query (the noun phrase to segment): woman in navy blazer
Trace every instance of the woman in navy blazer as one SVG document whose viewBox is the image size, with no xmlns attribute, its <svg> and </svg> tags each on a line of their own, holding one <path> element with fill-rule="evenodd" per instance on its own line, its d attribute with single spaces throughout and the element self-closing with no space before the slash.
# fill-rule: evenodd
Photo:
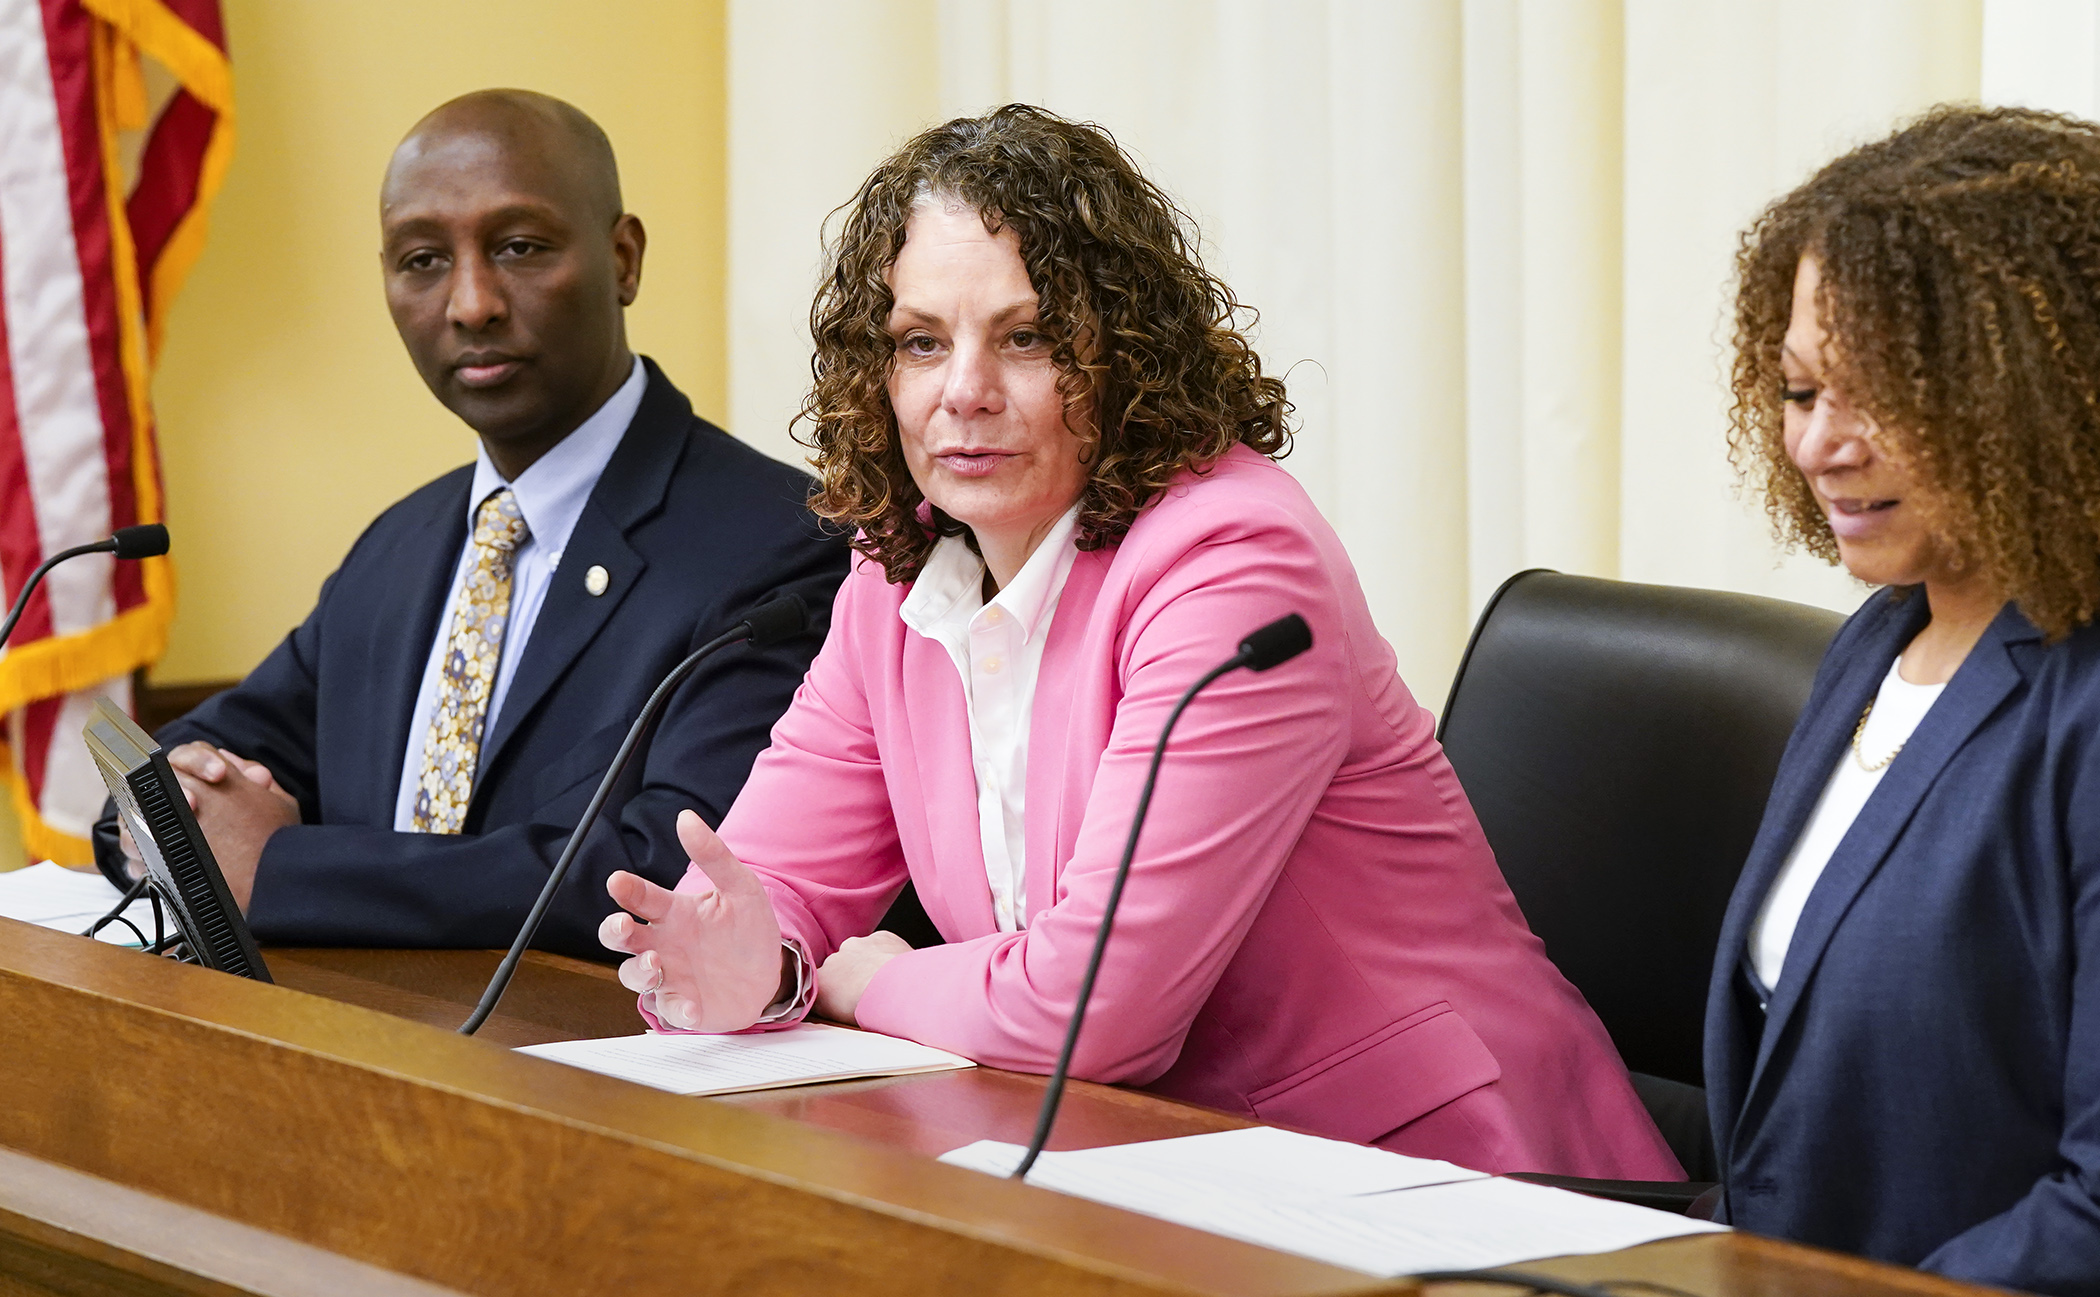
<svg viewBox="0 0 2100 1297">
<path fill-rule="evenodd" d="M 1745 1228 L 2009 1287 L 2056 1294 L 2100 1294 L 2100 631 L 2092 623 L 2100 601 L 2100 126 L 2027 111 L 1945 108 L 1836 161 L 1760 217 L 1740 254 L 1733 446 L 1783 535 L 1881 587 L 1835 638 L 1779 769 L 1764 820 L 1728 911 L 1710 990 L 1705 1069 L 1729 1220 Z"/>
</svg>

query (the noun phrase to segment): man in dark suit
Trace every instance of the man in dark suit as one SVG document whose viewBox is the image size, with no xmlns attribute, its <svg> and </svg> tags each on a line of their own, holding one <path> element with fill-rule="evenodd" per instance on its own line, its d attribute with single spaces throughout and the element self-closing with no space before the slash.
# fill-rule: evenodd
<svg viewBox="0 0 2100 1297">
<path fill-rule="evenodd" d="M 686 867 L 674 819 L 688 805 L 719 822 L 816 651 L 848 555 L 840 537 L 825 535 L 804 506 L 810 481 L 701 420 L 658 368 L 628 350 L 622 313 L 637 293 L 646 238 L 638 218 L 623 212 L 612 151 L 602 132 L 573 106 L 522 91 L 489 91 L 454 100 L 426 117 L 395 152 L 382 192 L 382 266 L 390 313 L 431 392 L 480 436 L 478 459 L 390 507 L 358 540 L 304 622 L 247 679 L 161 732 L 232 892 L 264 943 L 484 947 L 509 943 L 641 704 L 672 665 L 773 596 L 798 593 L 818 617 L 813 633 L 768 649 L 729 648 L 682 685 L 589 835 L 539 935 L 542 947 L 602 959 L 595 929 L 612 907 L 604 880 L 622 868 L 672 886 Z M 97 842 L 106 869 L 123 867 L 111 816 Z"/>
</svg>

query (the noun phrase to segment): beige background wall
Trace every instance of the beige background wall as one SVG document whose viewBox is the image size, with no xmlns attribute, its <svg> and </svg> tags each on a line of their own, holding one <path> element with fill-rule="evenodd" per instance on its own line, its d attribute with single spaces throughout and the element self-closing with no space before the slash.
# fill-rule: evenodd
<svg viewBox="0 0 2100 1297">
<path fill-rule="evenodd" d="M 1104 125 L 1201 224 L 1206 258 L 1261 315 L 1256 342 L 1269 369 L 1286 374 L 1304 431 L 1286 462 L 1347 544 L 1374 613 L 1419 701 L 1439 707 L 1474 615 L 1502 580 L 1526 566 L 1759 593 L 1850 609 L 1866 591 L 1816 561 L 1783 558 L 1756 510 L 1734 496 L 1725 456 L 1724 321 L 1735 236 L 1760 208 L 1830 157 L 1938 101 L 1977 98 L 1983 0 L 1042 0 L 730 0 L 732 381 L 737 427 L 756 444 L 791 454 L 783 428 L 807 381 L 806 305 L 817 264 L 816 228 L 896 140 L 944 118 L 1019 99 Z"/>
</svg>

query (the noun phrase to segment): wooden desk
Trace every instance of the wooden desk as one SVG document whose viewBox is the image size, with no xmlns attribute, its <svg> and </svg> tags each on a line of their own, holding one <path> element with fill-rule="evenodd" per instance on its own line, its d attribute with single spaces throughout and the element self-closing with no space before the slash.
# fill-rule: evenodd
<svg viewBox="0 0 2100 1297">
<path fill-rule="evenodd" d="M 639 1029 L 631 998 L 602 967 L 534 954 L 478 1041 L 412 1026 L 456 1027 L 495 961 L 483 952 L 270 951 L 279 987 L 263 986 L 0 920 L 0 1090 L 0 1297 L 34 1293 L 772 1293 L 1102 1293 L 1319 1294 L 1405 1292 L 1411 1288 L 942 1165 L 928 1156 L 979 1138 L 1026 1140 L 1042 1080 L 987 1069 L 695 1101 L 509 1053 L 503 1046 Z M 1646 1279 L 1712 1297 L 1979 1293 L 1980 1289 L 1744 1235 L 1710 1235 L 1533 1267 L 1570 1277 Z M 1053 1148 L 1082 1147 L 1245 1126 L 1239 1119 L 1110 1087 L 1071 1087 Z"/>
</svg>

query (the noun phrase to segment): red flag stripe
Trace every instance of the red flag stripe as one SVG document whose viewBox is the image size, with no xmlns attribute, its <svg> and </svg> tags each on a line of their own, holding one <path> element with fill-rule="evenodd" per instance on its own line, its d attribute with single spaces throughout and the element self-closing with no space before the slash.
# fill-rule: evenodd
<svg viewBox="0 0 2100 1297">
<path fill-rule="evenodd" d="M 209 41 L 223 52 L 226 46 L 220 0 L 161 0 L 170 14 Z"/>
<path fill-rule="evenodd" d="M 121 345 L 101 136 L 92 77 L 92 20 L 74 0 L 42 0 L 52 85 L 64 155 L 82 297 L 80 304 L 87 330 L 95 396 L 99 405 L 104 499 L 99 521 L 90 505 L 73 520 L 85 533 L 76 544 L 138 521 L 132 472 L 133 434 L 129 396 L 120 353 Z M 134 571 L 125 582 L 129 601 L 117 599 L 108 564 L 86 575 L 101 583 L 105 598 L 86 621 L 72 625 L 62 597 L 54 590 L 54 615 L 59 634 L 85 629 L 144 599 Z"/>
<path fill-rule="evenodd" d="M 108 465 L 80 260 L 73 230 L 73 198 L 42 12 L 31 0 L 0 0 L 0 26 L 11 65 L 0 79 L 0 154 L 8 170 L 0 191 L 0 241 L 6 248 L 0 299 L 6 313 L 18 439 L 29 485 L 27 504 L 36 521 L 40 557 L 106 533 L 109 516 Z M 46 583 L 52 633 L 67 634 L 93 627 L 111 614 L 106 565 L 71 564 Z"/>
<path fill-rule="evenodd" d="M 137 264 L 145 271 L 155 266 L 175 229 L 197 201 L 202 161 L 217 123 L 217 114 L 185 90 L 177 92 L 156 123 L 140 160 L 138 178 L 126 207 L 137 253 Z M 152 278 L 150 273 L 142 274 L 148 315 L 154 311 Z"/>
<path fill-rule="evenodd" d="M 60 708 L 66 695 L 33 701 L 19 710 L 22 720 L 21 739 L 18 755 L 22 770 L 28 781 L 31 801 L 41 809 L 48 783 L 47 775 L 53 739 Z"/>
<path fill-rule="evenodd" d="M 0 509 L 0 606 L 9 607 L 43 557 L 34 507 L 27 507 L 31 499 L 28 471 L 16 413 L 5 313 L 0 310 L 0 501 L 20 501 L 25 506 Z M 24 642 L 49 635 L 51 621 L 48 599 L 39 591 L 30 601 L 16 630 Z M 4 280 L 5 245 L 0 241 L 0 280 Z"/>
</svg>

